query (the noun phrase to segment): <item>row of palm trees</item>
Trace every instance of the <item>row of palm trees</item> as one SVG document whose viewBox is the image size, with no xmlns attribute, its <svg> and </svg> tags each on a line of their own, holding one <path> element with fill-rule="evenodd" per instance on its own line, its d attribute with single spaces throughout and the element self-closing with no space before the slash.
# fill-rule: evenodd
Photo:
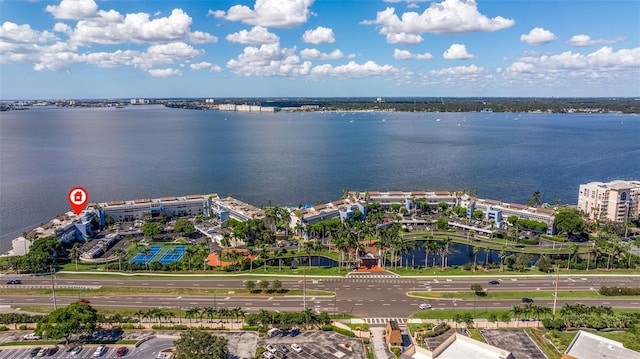
<svg viewBox="0 0 640 359">
<path fill-rule="evenodd" d="M 191 325 L 194 319 L 202 324 L 204 323 L 204 319 L 207 318 L 211 323 L 216 317 L 220 321 L 227 319 L 233 318 L 236 322 L 244 318 L 245 314 L 241 307 L 229 308 L 222 307 L 218 308 L 210 307 L 193 307 L 185 310 L 185 319 L 188 319 Z M 143 319 L 147 319 L 147 322 L 155 321 L 159 324 L 163 321 L 170 321 L 177 316 L 174 309 L 150 308 L 148 310 L 140 309 L 133 314 L 138 318 L 139 325 L 143 323 Z M 179 308 L 179 316 L 181 320 L 182 308 Z"/>
</svg>

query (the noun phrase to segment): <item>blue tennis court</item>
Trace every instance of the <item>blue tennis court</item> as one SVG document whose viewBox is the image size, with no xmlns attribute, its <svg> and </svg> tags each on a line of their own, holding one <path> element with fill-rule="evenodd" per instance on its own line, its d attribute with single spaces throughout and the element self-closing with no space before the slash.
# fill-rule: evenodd
<svg viewBox="0 0 640 359">
<path fill-rule="evenodd" d="M 166 264 L 175 262 L 180 260 L 184 254 L 185 252 L 185 247 L 183 246 L 176 246 L 172 248 L 169 248 L 158 262 L 163 265 Z"/>
<path fill-rule="evenodd" d="M 149 246 L 150 251 L 148 255 L 146 256 L 147 262 L 145 263 L 145 254 L 139 252 L 131 261 L 131 263 L 135 264 L 146 264 L 150 263 L 153 259 L 161 250 L 161 246 Z"/>
</svg>

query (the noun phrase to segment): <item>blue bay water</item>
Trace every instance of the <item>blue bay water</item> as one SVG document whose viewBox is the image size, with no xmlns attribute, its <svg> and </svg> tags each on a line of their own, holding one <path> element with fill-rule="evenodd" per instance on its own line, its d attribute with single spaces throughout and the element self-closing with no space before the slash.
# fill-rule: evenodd
<svg viewBox="0 0 640 359">
<path fill-rule="evenodd" d="M 296 206 L 300 204 L 334 200 L 341 196 L 343 187 L 355 190 L 477 190 L 480 197 L 523 203 L 538 189 L 544 201 L 576 204 L 579 183 L 640 178 L 640 116 L 613 114 L 441 113 L 393 113 L 371 112 L 339 113 L 243 113 L 171 109 L 158 106 L 129 106 L 123 109 L 107 108 L 84 109 L 44 108 L 4 112 L 0 116 L 0 250 L 8 249 L 10 239 L 70 209 L 65 196 L 69 189 L 78 185 L 87 188 L 91 201 L 102 201 L 210 193 L 236 197 L 256 205 Z"/>
</svg>

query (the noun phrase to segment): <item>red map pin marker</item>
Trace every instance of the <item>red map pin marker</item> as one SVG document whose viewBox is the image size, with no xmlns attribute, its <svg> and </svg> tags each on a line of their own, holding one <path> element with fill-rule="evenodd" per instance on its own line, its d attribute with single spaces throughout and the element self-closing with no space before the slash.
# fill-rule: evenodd
<svg viewBox="0 0 640 359">
<path fill-rule="evenodd" d="M 89 198 L 88 193 L 83 187 L 76 186 L 69 191 L 68 196 L 68 200 L 74 212 L 79 215 L 86 206 Z"/>
</svg>

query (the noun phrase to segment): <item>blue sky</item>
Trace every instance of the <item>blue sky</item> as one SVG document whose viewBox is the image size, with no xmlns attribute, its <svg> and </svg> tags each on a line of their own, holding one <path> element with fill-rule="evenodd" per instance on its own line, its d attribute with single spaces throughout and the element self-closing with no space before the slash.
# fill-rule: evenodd
<svg viewBox="0 0 640 359">
<path fill-rule="evenodd" d="M 539 97 L 640 96 L 640 1 L 490 0 L 357 0 L 159 1 L 103 1 L 87 0 L 31 1 L 0 0 L 0 99 L 25 99 L 165 97 L 297 97 L 352 96 L 356 97 L 431 96 L 534 96 Z"/>
</svg>

